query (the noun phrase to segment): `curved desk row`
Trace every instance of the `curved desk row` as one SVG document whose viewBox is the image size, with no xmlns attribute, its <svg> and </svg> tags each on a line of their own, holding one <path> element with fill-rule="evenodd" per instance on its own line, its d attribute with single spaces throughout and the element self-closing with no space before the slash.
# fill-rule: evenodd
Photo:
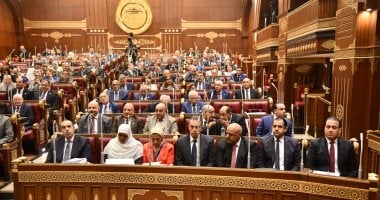
<svg viewBox="0 0 380 200">
<path fill-rule="evenodd" d="M 320 199 L 376 200 L 377 183 L 364 180 L 317 175 L 306 172 L 291 172 L 264 170 L 255 170 L 220 168 L 195 167 L 137 166 L 103 165 L 96 164 L 92 165 L 38 164 L 20 164 L 14 166 L 13 172 L 15 192 L 14 190 L 15 199 L 35 199 L 74 200 L 117 199 L 140 200 L 152 199 L 157 200 L 239 200 L 284 199 L 291 200 Z"/>
</svg>

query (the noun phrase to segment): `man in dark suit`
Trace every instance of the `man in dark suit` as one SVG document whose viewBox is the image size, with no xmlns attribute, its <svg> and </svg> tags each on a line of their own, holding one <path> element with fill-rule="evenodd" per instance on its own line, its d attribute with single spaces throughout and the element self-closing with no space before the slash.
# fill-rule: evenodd
<svg viewBox="0 0 380 200">
<path fill-rule="evenodd" d="M 287 121 L 283 118 L 277 118 L 273 120 L 272 130 L 274 134 L 262 139 L 263 162 L 259 162 L 259 167 L 269 168 L 273 168 L 279 170 L 300 171 L 300 166 L 301 156 L 300 145 L 297 140 L 284 135 L 287 131 Z"/>
<path fill-rule="evenodd" d="M 204 75 L 202 71 L 198 71 L 196 75 L 196 79 L 195 84 L 196 90 L 210 90 L 211 88 L 211 87 L 210 83 L 206 82 L 205 78 L 204 80 Z"/>
<path fill-rule="evenodd" d="M 291 128 L 292 130 L 292 122 L 289 120 L 284 117 L 286 117 L 285 113 L 286 111 L 284 103 L 278 102 L 274 105 L 273 114 L 274 115 L 264 116 L 262 117 L 260 122 L 256 129 L 256 136 L 263 137 L 268 136 L 272 134 L 272 129 L 273 119 L 276 118 L 283 118 L 286 120 L 287 124 L 287 131 L 285 135 L 291 137 L 292 137 Z"/>
<path fill-rule="evenodd" d="M 50 143 L 47 157 L 45 163 L 54 163 L 54 147 L 55 145 L 56 159 L 56 163 L 61 163 L 73 158 L 86 158 L 87 162 L 91 162 L 91 151 L 89 139 L 78 135 L 74 135 L 74 127 L 72 121 L 66 120 L 61 123 L 61 129 L 64 136 L 51 141 L 56 143 L 54 144 Z"/>
<path fill-rule="evenodd" d="M 215 114 L 215 110 L 213 106 L 208 104 L 203 106 L 201 115 L 199 118 L 199 120 L 201 124 L 201 134 L 208 135 L 220 135 L 216 126 Z M 220 128 L 219 130 L 220 131 Z"/>
<path fill-rule="evenodd" d="M 100 106 L 99 112 L 104 114 L 107 113 L 120 113 L 120 110 L 119 106 L 110 101 L 108 95 L 104 92 L 103 92 L 99 94 Z"/>
<path fill-rule="evenodd" d="M 21 117 L 25 117 L 26 118 L 26 122 L 24 123 L 25 131 L 32 129 L 34 120 L 34 115 L 32 107 L 25 104 L 24 105 L 24 100 L 21 94 L 15 94 L 13 97 L 13 103 L 12 107 L 8 107 L 8 113 L 12 114 L 15 113 L 19 113 Z"/>
<path fill-rule="evenodd" d="M 231 80 L 235 82 L 240 82 L 244 80 L 246 77 L 247 79 L 247 75 L 242 73 L 242 69 L 241 67 L 237 67 L 236 69 L 236 73 L 232 74 L 231 76 Z"/>
<path fill-rule="evenodd" d="M 195 82 L 196 80 L 196 67 L 194 65 L 190 64 L 188 68 L 188 70 L 185 75 L 185 81 L 188 82 Z"/>
<path fill-rule="evenodd" d="M 113 125 L 113 132 L 116 133 L 118 129 L 121 124 L 129 124 L 132 132 L 134 134 L 139 134 L 143 133 L 144 123 L 144 121 L 140 118 L 136 116 L 134 111 L 134 107 L 132 103 L 126 103 L 123 108 L 123 114 L 119 116 L 115 117 Z"/>
<path fill-rule="evenodd" d="M 124 100 L 128 100 L 128 92 L 125 91 L 120 89 L 120 84 L 119 80 L 113 80 L 112 83 L 112 90 L 110 90 L 108 94 L 110 101 Z"/>
<path fill-rule="evenodd" d="M 48 110 L 49 111 L 48 128 L 49 135 L 52 135 L 53 133 L 53 122 L 52 117 L 55 109 L 56 110 L 58 107 L 58 96 L 56 92 L 50 90 L 51 86 L 51 84 L 49 80 L 44 80 L 40 83 L 42 83 L 42 91 L 41 91 L 39 99 L 41 100 L 45 100 L 49 107 Z"/>
<path fill-rule="evenodd" d="M 108 117 L 103 115 L 99 115 L 99 104 L 95 101 L 90 101 L 88 105 L 88 111 L 89 113 L 82 116 L 81 116 L 78 124 L 78 128 L 77 132 L 79 133 L 90 134 L 95 134 L 103 132 L 104 133 L 111 133 L 112 119 Z"/>
<path fill-rule="evenodd" d="M 134 100 L 153 100 L 155 99 L 155 95 L 152 93 L 150 93 L 148 87 L 146 85 L 142 85 L 141 84 L 139 92 L 140 90 L 140 92 L 135 94 L 134 96 Z"/>
<path fill-rule="evenodd" d="M 353 146 L 351 142 L 344 139 L 340 137 L 341 131 L 341 126 L 340 122 L 337 118 L 333 117 L 329 117 L 326 121 L 324 131 L 325 135 L 311 142 L 311 146 L 308 151 L 307 157 L 309 167 L 313 170 L 324 171 L 334 173 L 341 176 L 352 177 L 356 178 L 358 175 L 358 164 L 355 155 Z M 335 156 L 329 156 L 333 154 Z"/>
<path fill-rule="evenodd" d="M 20 77 L 19 76 L 16 80 L 16 88 L 13 88 L 11 92 L 13 97 L 16 94 L 21 94 L 24 99 L 26 100 L 30 100 L 34 99 L 34 94 L 32 92 L 25 88 L 24 79 Z"/>
<path fill-rule="evenodd" d="M 230 99 L 230 92 L 226 90 L 223 89 L 223 81 L 217 80 L 219 81 L 215 81 L 215 88 L 210 94 L 209 99 Z"/>
<path fill-rule="evenodd" d="M 189 100 L 185 103 L 182 104 L 182 107 L 181 111 L 185 113 L 192 113 L 194 114 L 201 113 L 201 111 L 204 105 L 204 103 L 199 100 L 200 96 L 199 98 L 198 92 L 193 90 L 194 91 L 190 91 L 188 95 L 189 95 Z"/>
<path fill-rule="evenodd" d="M 157 104 L 162 103 L 166 105 L 167 109 L 167 113 L 173 113 L 174 107 L 173 108 L 173 104 L 170 103 L 171 99 L 169 95 L 161 95 L 159 101 L 149 104 L 143 111 L 145 113 L 151 113 L 155 112 L 155 108 Z"/>
<path fill-rule="evenodd" d="M 242 130 L 242 135 L 247 135 L 248 130 L 246 125 L 245 118 L 238 114 L 232 113 L 232 111 L 230 107 L 228 106 L 222 106 L 219 111 L 220 117 L 217 121 L 216 123 L 217 135 L 225 135 L 225 131 L 229 125 L 233 123 L 237 123 L 241 126 Z"/>
<path fill-rule="evenodd" d="M 175 156 L 175 165 L 183 166 L 215 166 L 214 144 L 213 140 L 208 136 L 199 133 L 201 127 L 198 118 L 191 118 L 189 124 L 189 128 L 190 134 L 180 137 L 176 145 Z"/>
<path fill-rule="evenodd" d="M 13 141 L 14 137 L 13 126 L 12 128 L 11 120 L 9 117 L 4 115 L 7 111 L 7 105 L 1 102 L 0 103 L 0 146 L 2 146 L 2 144 L 7 143 Z M 1 167 L 2 167 L 0 163 L 0 173 L 2 172 Z"/>
<path fill-rule="evenodd" d="M 256 145 L 256 143 L 252 142 L 248 142 L 248 141 L 246 137 L 241 137 L 242 129 L 240 125 L 236 123 L 232 123 L 227 127 L 227 131 L 226 138 L 218 142 L 216 150 L 216 166 L 220 167 L 241 168 L 247 168 L 248 160 L 248 143 L 249 143 L 250 147 L 250 168 L 257 168 L 257 160 L 262 160 L 261 155 L 260 149 Z"/>
<path fill-rule="evenodd" d="M 19 49 L 20 53 L 19 54 L 19 61 L 24 61 L 24 60 L 29 58 L 30 56 L 30 52 L 26 50 L 25 46 L 23 45 L 21 45 Z"/>
<path fill-rule="evenodd" d="M 252 87 L 251 80 L 249 78 L 245 78 L 244 80 L 243 78 L 243 83 L 241 89 L 235 90 L 235 99 L 248 99 L 246 100 L 253 99 L 258 99 L 259 97 L 259 96 L 258 92 L 254 89 Z"/>
</svg>

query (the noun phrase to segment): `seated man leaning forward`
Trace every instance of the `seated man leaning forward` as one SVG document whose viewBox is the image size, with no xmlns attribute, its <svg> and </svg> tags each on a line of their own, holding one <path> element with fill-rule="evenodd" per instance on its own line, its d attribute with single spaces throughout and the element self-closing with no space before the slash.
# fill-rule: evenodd
<svg viewBox="0 0 380 200">
<path fill-rule="evenodd" d="M 139 141 L 134 138 L 133 138 L 131 130 L 129 125 L 127 124 L 121 124 L 118 129 L 118 131 L 117 136 L 110 141 L 107 145 L 104 150 L 105 157 L 109 159 L 133 159 L 135 163 L 136 164 L 140 164 L 142 163 L 143 155 L 143 146 L 140 141 Z"/>
<path fill-rule="evenodd" d="M 89 139 L 78 135 L 74 135 L 74 128 L 73 124 L 70 120 L 66 120 L 61 123 L 61 129 L 63 136 L 56 139 L 55 141 L 55 145 L 52 143 L 50 143 L 47 156 L 46 163 L 54 163 L 54 148 L 55 146 L 56 158 L 56 163 L 60 163 L 64 162 L 73 158 L 86 158 L 88 162 L 91 162 L 91 151 Z M 54 140 L 51 141 L 54 142 Z"/>
</svg>

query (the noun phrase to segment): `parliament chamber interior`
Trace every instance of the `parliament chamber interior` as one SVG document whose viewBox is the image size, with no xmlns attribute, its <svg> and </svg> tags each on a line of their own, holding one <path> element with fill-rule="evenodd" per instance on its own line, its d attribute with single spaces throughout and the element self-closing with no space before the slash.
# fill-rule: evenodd
<svg viewBox="0 0 380 200">
<path fill-rule="evenodd" d="M 106 0 L 1 0 L 0 8 L 0 199 L 28 199 L 87 200 L 91 199 L 166 200 L 319 200 L 323 199 L 380 200 L 380 91 L 378 82 L 380 78 L 380 18 L 378 11 L 380 0 Z"/>
</svg>

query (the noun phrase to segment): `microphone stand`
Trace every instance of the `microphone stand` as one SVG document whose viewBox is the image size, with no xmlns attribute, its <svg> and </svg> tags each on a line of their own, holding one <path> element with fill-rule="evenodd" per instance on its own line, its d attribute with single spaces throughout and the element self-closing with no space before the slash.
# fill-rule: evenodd
<svg viewBox="0 0 380 200">
<path fill-rule="evenodd" d="M 175 112 L 175 106 L 174 102 L 176 99 L 175 93 L 175 89 L 173 86 L 173 99 L 172 104 L 173 102 L 172 106 L 172 110 L 173 108 L 172 113 L 173 115 Z"/>
<path fill-rule="evenodd" d="M 304 146 L 303 144 L 305 139 L 306 141 L 306 136 L 308 132 L 309 129 L 309 125 L 306 125 L 305 132 L 303 138 L 301 142 L 301 160 L 300 167 L 300 171 L 303 171 L 304 167 Z"/>
<path fill-rule="evenodd" d="M 57 163 L 56 158 L 56 138 L 57 136 L 54 132 L 52 139 L 53 139 L 52 143 L 53 147 L 53 163 Z"/>
<path fill-rule="evenodd" d="M 141 88 L 139 88 L 140 96 L 138 100 L 139 104 L 138 102 L 139 106 L 139 113 L 141 113 L 141 97 L 142 93 L 141 92 Z"/>
<path fill-rule="evenodd" d="M 101 112 L 100 115 L 100 130 L 101 134 L 100 141 L 101 148 L 100 146 L 101 154 L 101 164 L 104 164 L 104 154 L 103 139 L 103 125 L 102 127 L 103 123 L 102 125 L 103 114 Z"/>
<path fill-rule="evenodd" d="M 251 168 L 250 164 L 252 163 L 250 163 L 251 157 L 251 148 L 250 144 L 251 140 L 250 122 L 250 116 L 247 112 L 243 112 L 247 115 L 248 119 L 245 120 L 246 125 L 248 130 L 248 145 L 247 160 L 247 169 L 250 169 Z"/>
<path fill-rule="evenodd" d="M 291 132 L 292 134 L 292 138 L 294 138 L 294 133 L 295 135 L 294 128 L 294 104 L 291 104 L 291 112 L 292 124 L 292 128 Z"/>
<path fill-rule="evenodd" d="M 10 61 L 11 61 L 11 57 L 14 51 L 15 51 L 15 47 L 10 53 L 8 56 L 9 60 Z"/>
<path fill-rule="evenodd" d="M 244 98 L 243 95 L 243 87 L 242 89 L 243 85 L 240 86 L 241 98 L 241 103 L 242 105 L 241 110 L 241 114 L 245 113 L 244 112 L 243 103 Z"/>
<path fill-rule="evenodd" d="M 358 179 L 361 179 L 362 177 L 362 164 L 363 148 L 363 133 L 360 133 L 360 158 L 358 172 Z"/>
<path fill-rule="evenodd" d="M 279 98 L 278 95 L 278 89 L 272 81 L 271 84 L 275 90 L 276 91 L 277 101 L 277 103 Z"/>
<path fill-rule="evenodd" d="M 152 152 L 151 146 L 152 145 L 153 146 L 153 143 L 149 142 L 149 144 L 150 144 L 151 144 L 151 145 L 150 145 L 148 145 L 148 161 L 150 167 L 151 165 L 151 160 L 152 154 L 151 150 Z"/>
<path fill-rule="evenodd" d="M 262 99 L 266 98 L 265 97 L 265 69 L 263 66 L 262 84 L 263 87 L 262 88 Z"/>
</svg>

